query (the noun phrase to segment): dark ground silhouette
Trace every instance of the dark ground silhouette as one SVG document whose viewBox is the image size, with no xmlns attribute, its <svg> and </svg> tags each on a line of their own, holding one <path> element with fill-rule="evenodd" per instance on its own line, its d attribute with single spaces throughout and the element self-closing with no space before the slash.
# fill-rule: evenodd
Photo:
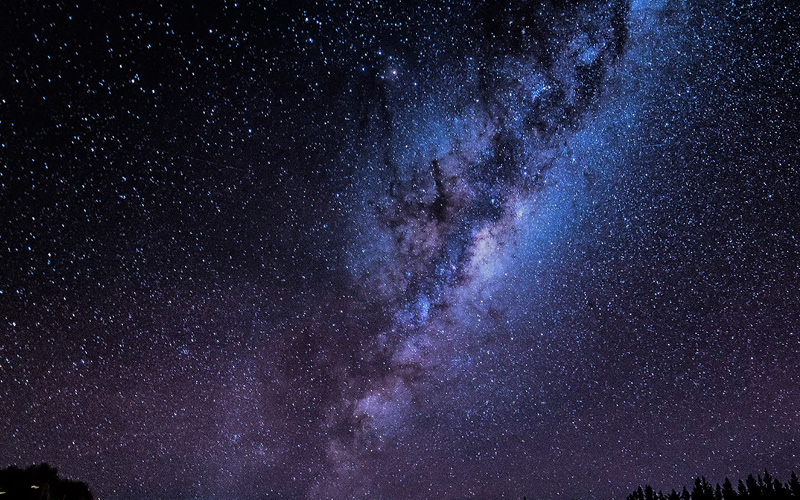
<svg viewBox="0 0 800 500">
<path fill-rule="evenodd" d="M 736 488 L 727 477 L 721 486 L 718 482 L 714 487 L 704 477 L 696 478 L 691 493 L 685 485 L 679 493 L 674 489 L 666 495 L 661 491 L 655 492 L 650 485 L 645 485 L 644 489 L 640 486 L 628 496 L 626 500 L 800 500 L 800 482 L 793 471 L 790 479 L 786 484 L 773 477 L 765 470 L 763 476 L 759 473 L 755 478 L 751 473 L 743 482 L 740 478 Z"/>
<path fill-rule="evenodd" d="M 87 483 L 59 478 L 56 469 L 44 463 L 21 469 L 13 466 L 0 471 L 0 498 L 11 500 L 94 500 Z"/>
<path fill-rule="evenodd" d="M 695 478 L 691 492 L 684 485 L 679 493 L 674 488 L 670 493 L 656 492 L 650 485 L 640 486 L 629 495 L 626 500 L 800 500 L 800 481 L 793 471 L 789 481 L 784 483 L 773 477 L 766 471 L 754 477 L 751 473 L 744 481 L 740 479 L 735 488 L 727 477 L 721 486 L 718 482 L 714 487 L 703 477 Z M 0 494 L 4 500 L 94 500 L 87 483 L 59 478 L 56 469 L 44 463 L 21 469 L 13 466 L 0 471 Z"/>
</svg>

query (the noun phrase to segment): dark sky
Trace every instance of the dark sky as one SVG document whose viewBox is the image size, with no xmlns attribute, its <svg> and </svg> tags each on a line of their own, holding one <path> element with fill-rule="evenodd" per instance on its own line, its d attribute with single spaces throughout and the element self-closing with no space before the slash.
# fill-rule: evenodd
<svg viewBox="0 0 800 500">
<path fill-rule="evenodd" d="M 296 2 L 182 4 L 142 2 L 13 2 L 4 9 L 0 59 L 0 467 L 46 462 L 87 483 L 101 499 L 308 499 L 621 498 L 641 482 L 670 490 L 703 473 L 713 482 L 767 469 L 783 480 L 800 465 L 800 126 L 798 108 L 800 17 L 791 2 L 645 0 L 490 2 Z"/>
</svg>

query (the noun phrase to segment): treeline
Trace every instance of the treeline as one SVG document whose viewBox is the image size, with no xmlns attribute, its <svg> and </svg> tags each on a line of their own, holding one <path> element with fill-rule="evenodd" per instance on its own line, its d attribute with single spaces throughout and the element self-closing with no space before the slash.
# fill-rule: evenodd
<svg viewBox="0 0 800 500">
<path fill-rule="evenodd" d="M 673 489 L 670 493 L 665 494 L 661 491 L 655 492 L 651 486 L 639 487 L 628 496 L 626 500 L 800 500 L 800 482 L 793 471 L 790 479 L 786 484 L 773 477 L 765 469 L 763 477 L 760 473 L 755 478 L 751 473 L 744 482 L 740 479 L 735 488 L 727 477 L 721 486 L 718 482 L 714 487 L 704 477 L 696 478 L 691 493 L 685 485 L 680 493 Z"/>
<path fill-rule="evenodd" d="M 87 483 L 58 478 L 58 470 L 44 463 L 21 469 L 13 466 L 0 471 L 0 498 L 27 500 L 94 500 Z"/>
</svg>

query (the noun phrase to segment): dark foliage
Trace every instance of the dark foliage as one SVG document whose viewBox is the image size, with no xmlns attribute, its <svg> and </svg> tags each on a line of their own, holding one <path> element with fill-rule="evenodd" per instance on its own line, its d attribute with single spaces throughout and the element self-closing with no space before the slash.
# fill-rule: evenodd
<svg viewBox="0 0 800 500">
<path fill-rule="evenodd" d="M 94 500 L 87 483 L 58 478 L 57 469 L 45 464 L 39 464 L 23 469 L 12 466 L 0 472 L 0 491 L 4 499 L 12 500 Z"/>
<path fill-rule="evenodd" d="M 668 494 L 664 494 L 660 491 L 654 494 L 652 487 L 648 485 L 638 488 L 628 495 L 627 500 L 800 500 L 800 483 L 796 474 L 792 472 L 789 482 L 783 483 L 773 477 L 765 470 L 763 476 L 760 474 L 754 477 L 751 473 L 744 481 L 739 479 L 736 489 L 727 477 L 721 485 L 712 486 L 705 477 L 695 478 L 691 494 L 684 485 L 681 495 L 674 490 Z"/>
</svg>

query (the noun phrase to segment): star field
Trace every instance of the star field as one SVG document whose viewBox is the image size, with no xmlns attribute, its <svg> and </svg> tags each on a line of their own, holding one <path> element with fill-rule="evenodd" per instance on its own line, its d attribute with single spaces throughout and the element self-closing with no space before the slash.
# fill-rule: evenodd
<svg viewBox="0 0 800 500">
<path fill-rule="evenodd" d="M 0 467 L 48 462 L 104 499 L 621 498 L 641 483 L 668 490 L 701 474 L 715 482 L 767 468 L 784 480 L 800 463 L 800 200 L 798 105 L 800 17 L 791 2 L 674 0 L 498 2 L 231 2 L 181 6 L 152 2 L 132 6 L 66 2 L 10 5 L 0 56 Z"/>
</svg>

